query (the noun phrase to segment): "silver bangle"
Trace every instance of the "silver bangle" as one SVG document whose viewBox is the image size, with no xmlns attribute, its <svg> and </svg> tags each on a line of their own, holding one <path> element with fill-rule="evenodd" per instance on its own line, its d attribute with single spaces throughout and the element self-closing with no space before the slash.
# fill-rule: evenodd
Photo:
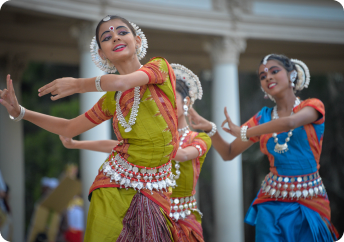
<svg viewBox="0 0 344 242">
<path fill-rule="evenodd" d="M 211 137 L 216 133 L 217 129 L 216 125 L 212 122 L 209 123 L 212 125 L 212 128 L 210 132 L 209 133 L 205 133 L 210 137 Z"/>
<path fill-rule="evenodd" d="M 244 142 L 246 142 L 250 140 L 248 139 L 246 134 L 247 132 L 248 126 L 242 126 L 241 129 L 241 140 Z"/>
<path fill-rule="evenodd" d="M 24 108 L 20 105 L 19 104 L 20 108 L 20 115 L 19 113 L 18 117 L 14 118 L 13 116 L 9 115 L 10 119 L 16 122 L 21 121 L 25 114 L 25 108 Z"/>
<path fill-rule="evenodd" d="M 104 92 L 101 87 L 100 82 L 101 76 L 97 76 L 95 80 L 95 85 L 98 92 Z"/>
</svg>

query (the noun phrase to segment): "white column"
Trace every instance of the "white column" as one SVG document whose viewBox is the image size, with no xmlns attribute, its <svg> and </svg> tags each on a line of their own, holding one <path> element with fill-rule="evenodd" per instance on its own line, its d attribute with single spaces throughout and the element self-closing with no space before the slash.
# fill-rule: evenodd
<svg viewBox="0 0 344 242">
<path fill-rule="evenodd" d="M 85 218 L 87 218 L 88 208 L 89 208 L 88 195 L 89 189 L 98 173 L 98 169 L 107 157 L 109 154 L 85 150 L 80 150 L 80 157 L 81 161 L 80 164 L 82 183 L 82 195 L 84 200 Z M 80 57 L 80 77 L 93 77 L 104 74 L 92 61 L 90 51 L 90 44 L 91 40 L 95 34 L 95 25 L 91 24 L 90 25 L 86 25 L 79 29 L 80 30 L 79 35 Z M 82 134 L 81 135 L 81 140 L 100 140 L 111 139 L 111 128 L 110 121 L 107 121 Z M 94 106 L 104 93 L 94 92 L 80 94 L 80 112 L 84 113 Z"/>
<path fill-rule="evenodd" d="M 240 242 L 244 241 L 243 201 L 242 184 L 242 172 L 241 155 L 230 161 L 225 162 L 217 152 L 214 152 L 213 163 L 214 191 L 215 197 L 214 201 L 216 241 L 223 242 L 231 241 Z M 224 113 L 224 107 L 226 107 L 229 115 L 235 124 L 240 125 L 240 109 L 239 98 L 238 75 L 238 63 L 240 52 L 244 51 L 246 44 L 245 40 L 224 37 L 208 46 L 213 62 L 214 81 L 213 85 L 212 102 L 212 110 L 213 120 L 216 124 L 221 135 L 227 142 L 232 142 L 235 138 L 221 129 L 221 125 L 225 118 Z"/>
<path fill-rule="evenodd" d="M 25 190 L 24 186 L 25 182 L 24 165 L 23 130 L 23 121 L 15 122 L 9 119 L 9 116 L 5 108 L 1 105 L 0 110 L 0 169 L 5 181 L 9 186 L 10 190 L 9 204 L 11 208 L 13 221 L 12 242 L 20 242 L 24 241 L 25 209 Z M 23 57 L 17 56 L 11 56 L 6 59 L 6 63 L 1 63 L 0 76 L 0 89 L 6 88 L 6 76 L 9 72 L 14 82 L 14 86 L 19 101 L 20 103 L 20 80 L 21 74 L 24 69 L 24 62 Z"/>
</svg>

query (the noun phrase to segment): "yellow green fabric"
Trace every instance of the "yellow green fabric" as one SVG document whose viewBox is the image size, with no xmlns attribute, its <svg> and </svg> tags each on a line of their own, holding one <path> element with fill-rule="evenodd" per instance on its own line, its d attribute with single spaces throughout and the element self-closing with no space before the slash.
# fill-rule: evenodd
<svg viewBox="0 0 344 242">
<path fill-rule="evenodd" d="M 169 161 L 169 157 L 174 148 L 171 143 L 172 139 L 172 134 L 155 101 L 152 97 L 151 91 L 147 88 L 141 99 L 135 125 L 132 126 L 132 131 L 126 133 L 121 125 L 114 127 L 118 133 L 119 131 L 123 139 L 126 139 L 129 144 L 128 155 L 127 160 L 132 163 L 140 166 L 153 167 L 159 166 L 168 162 Z M 162 84 L 156 84 L 157 87 L 162 90 L 174 107 L 175 107 L 175 99 L 173 89 L 168 73 L 168 67 L 166 61 L 162 58 L 154 58 L 145 65 L 142 69 L 148 64 L 154 63 L 164 75 L 162 75 L 163 80 Z M 99 103 L 103 112 L 107 117 L 109 119 L 113 117 L 116 109 L 116 103 L 115 96 L 116 92 L 107 92 L 101 99 Z M 130 114 L 125 117 L 125 118 L 128 123 Z M 168 111 L 173 112 L 173 110 Z"/>
<path fill-rule="evenodd" d="M 113 242 L 117 239 L 121 232 L 123 227 L 122 222 L 124 218 L 132 200 L 134 196 L 137 192 L 132 189 L 105 188 L 101 188 L 93 191 L 87 221 L 87 227 L 85 235 L 84 242 L 93 242 L 97 241 L 106 242 Z"/>
<path fill-rule="evenodd" d="M 178 180 L 176 180 L 178 186 L 175 188 L 173 190 L 171 197 L 181 197 L 192 196 L 193 189 L 194 185 L 194 173 L 192 160 L 188 160 L 190 161 L 181 162 L 179 163 L 181 172 L 180 176 Z M 206 156 L 211 146 L 211 140 L 208 135 L 204 133 L 200 133 L 194 138 L 203 140 L 206 144 L 207 148 L 206 152 L 200 157 L 199 156 L 200 167 L 200 171 L 201 169 L 203 164 Z M 172 160 L 172 165 L 173 163 L 172 170 L 173 174 L 176 174 L 175 167 L 175 162 L 176 161 Z"/>
</svg>

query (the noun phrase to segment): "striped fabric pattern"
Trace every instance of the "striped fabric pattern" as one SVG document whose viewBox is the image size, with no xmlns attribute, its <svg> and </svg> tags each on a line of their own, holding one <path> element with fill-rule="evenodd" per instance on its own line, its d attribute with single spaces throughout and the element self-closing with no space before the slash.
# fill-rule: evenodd
<svg viewBox="0 0 344 242">
<path fill-rule="evenodd" d="M 117 240 L 117 242 L 156 242 L 172 242 L 171 233 L 165 217 L 164 216 L 158 205 L 148 198 L 141 193 L 137 193 L 133 198 L 130 207 L 127 212 L 123 220 L 123 228 L 120 235 Z"/>
</svg>

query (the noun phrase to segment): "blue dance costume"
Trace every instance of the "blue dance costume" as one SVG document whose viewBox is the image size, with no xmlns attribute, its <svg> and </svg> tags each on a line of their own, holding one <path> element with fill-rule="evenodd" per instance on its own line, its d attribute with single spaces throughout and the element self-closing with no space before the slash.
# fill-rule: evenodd
<svg viewBox="0 0 344 242">
<path fill-rule="evenodd" d="M 322 116 L 315 122 L 294 129 L 288 143 L 288 150 L 284 152 L 275 149 L 276 144 L 271 134 L 267 134 L 256 137 L 251 137 L 250 140 L 254 142 L 260 142 L 260 148 L 263 153 L 267 155 L 270 163 L 270 172 L 262 182 L 262 186 L 246 215 L 245 222 L 256 227 L 256 241 L 301 242 L 331 242 L 338 237 L 338 233 L 330 221 L 330 209 L 329 202 L 326 191 L 318 172 L 324 130 L 325 112 L 323 103 L 317 99 L 306 99 L 292 110 L 296 113 L 306 106 L 314 107 Z M 265 107 L 248 121 L 244 125 L 251 127 L 271 121 L 272 112 L 272 108 Z M 288 136 L 288 132 L 282 132 L 278 134 L 278 143 L 282 144 Z"/>
</svg>

